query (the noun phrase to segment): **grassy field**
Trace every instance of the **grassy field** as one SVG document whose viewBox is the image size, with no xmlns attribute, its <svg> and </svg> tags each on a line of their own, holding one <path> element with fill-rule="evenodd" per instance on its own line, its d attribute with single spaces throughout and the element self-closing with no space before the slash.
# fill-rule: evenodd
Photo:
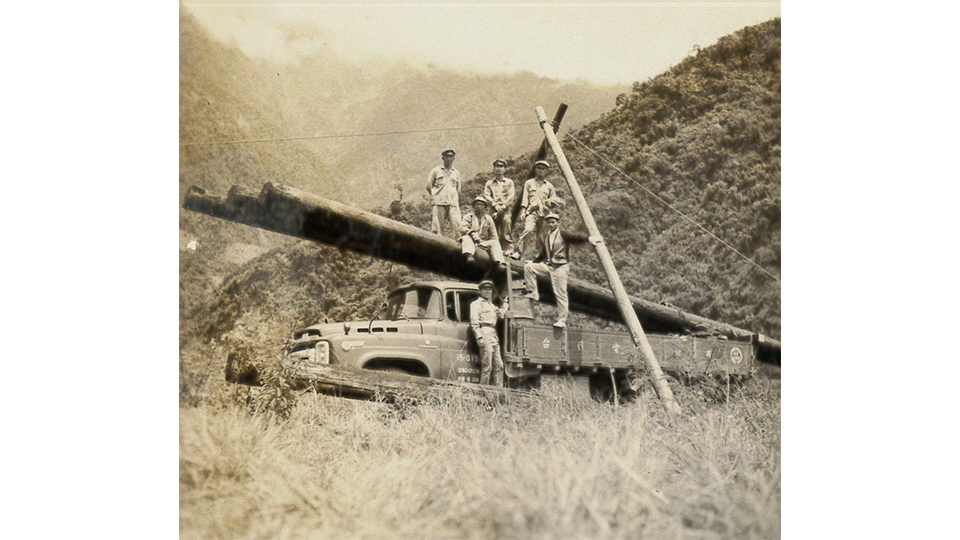
<svg viewBox="0 0 960 540">
<path fill-rule="evenodd" d="M 780 382 L 778 369 L 774 378 L 756 377 L 724 403 L 706 403 L 695 390 L 683 389 L 678 393 L 684 415 L 672 419 L 653 395 L 622 406 L 596 402 L 563 385 L 544 385 L 537 400 L 494 407 L 477 406 L 452 396 L 438 403 L 392 405 L 305 394 L 298 396 L 286 419 L 273 407 L 253 407 L 258 389 L 225 385 L 217 396 L 180 409 L 180 529 L 182 538 L 597 538 L 765 539 L 780 537 Z"/>
</svg>

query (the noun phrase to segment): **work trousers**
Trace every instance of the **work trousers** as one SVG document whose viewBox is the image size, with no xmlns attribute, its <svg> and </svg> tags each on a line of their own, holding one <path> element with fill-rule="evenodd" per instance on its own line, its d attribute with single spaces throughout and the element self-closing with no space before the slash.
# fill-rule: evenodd
<svg viewBox="0 0 960 540">
<path fill-rule="evenodd" d="M 479 241 L 479 247 L 487 249 L 493 261 L 497 263 L 501 263 L 504 261 L 503 254 L 499 241 L 490 239 L 492 240 Z M 468 235 L 464 235 L 461 239 L 461 243 L 462 253 L 466 255 L 475 255 L 477 243 Z"/>
<path fill-rule="evenodd" d="M 506 208 L 496 216 L 494 220 L 497 231 L 503 251 L 511 251 L 514 245 L 512 228 L 513 226 L 510 208 Z"/>
<path fill-rule="evenodd" d="M 536 212 L 530 212 L 524 218 L 524 224 L 523 229 L 518 239 L 518 248 L 524 259 L 528 257 L 532 257 L 532 252 L 535 246 L 537 236 L 542 220 Z"/>
<path fill-rule="evenodd" d="M 502 387 L 503 383 L 504 366 L 499 342 L 495 328 L 481 325 L 479 335 L 482 339 L 482 343 L 479 348 L 481 365 L 480 383 Z"/>
<path fill-rule="evenodd" d="M 442 225 L 447 224 L 453 232 L 451 237 L 456 239 L 461 222 L 461 214 L 459 206 L 455 205 L 432 205 L 432 219 L 431 232 L 439 235 L 443 235 Z"/>
<path fill-rule="evenodd" d="M 569 303 L 567 291 L 569 264 L 554 266 L 542 263 L 527 262 L 524 266 L 524 273 L 525 287 L 533 300 L 540 300 L 536 281 L 536 277 L 550 277 L 553 291 L 556 298 L 558 310 L 557 322 L 566 323 L 569 313 Z"/>
</svg>

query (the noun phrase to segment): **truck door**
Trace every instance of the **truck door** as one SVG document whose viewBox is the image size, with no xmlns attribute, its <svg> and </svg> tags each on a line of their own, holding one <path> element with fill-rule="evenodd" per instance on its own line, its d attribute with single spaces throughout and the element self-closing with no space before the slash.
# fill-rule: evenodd
<svg viewBox="0 0 960 540">
<path fill-rule="evenodd" d="M 449 333 L 443 341 L 442 353 L 445 368 L 449 366 L 447 378 L 467 382 L 479 382 L 480 366 L 479 357 L 474 337 L 470 328 L 470 304 L 480 296 L 477 292 L 469 291 L 446 291 L 444 302 L 448 324 L 444 330 L 445 334 Z"/>
</svg>

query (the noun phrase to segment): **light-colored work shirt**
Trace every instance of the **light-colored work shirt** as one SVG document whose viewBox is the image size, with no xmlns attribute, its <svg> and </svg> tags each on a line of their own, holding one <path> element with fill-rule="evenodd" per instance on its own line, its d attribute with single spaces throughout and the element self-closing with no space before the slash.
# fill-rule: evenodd
<svg viewBox="0 0 960 540">
<path fill-rule="evenodd" d="M 515 184 L 513 180 L 506 177 L 499 181 L 495 178 L 487 182 L 484 189 L 484 196 L 489 200 L 495 211 L 499 212 L 512 206 L 515 199 Z"/>
<path fill-rule="evenodd" d="M 526 181 L 522 195 L 521 206 L 526 209 L 524 215 L 535 213 L 542 218 L 546 213 L 547 209 L 545 204 L 547 200 L 556 196 L 556 192 L 552 183 L 544 180 L 541 184 L 535 177 Z"/>
<path fill-rule="evenodd" d="M 461 178 L 460 173 L 454 166 L 449 169 L 445 169 L 441 166 L 437 166 L 429 173 L 427 188 L 431 195 L 431 205 L 459 206 L 459 194 L 461 187 Z"/>
<path fill-rule="evenodd" d="M 491 302 L 481 297 L 470 304 L 470 324 L 476 335 L 479 333 L 481 326 L 494 326 L 499 318 L 503 317 L 506 310 L 502 308 L 498 308 Z"/>
<path fill-rule="evenodd" d="M 479 219 L 477 215 L 473 213 L 469 213 L 463 218 L 459 231 L 461 236 L 470 235 L 471 232 L 478 232 L 480 241 L 495 240 L 499 239 L 495 224 L 492 218 L 489 214 L 484 214 L 483 219 Z"/>
</svg>

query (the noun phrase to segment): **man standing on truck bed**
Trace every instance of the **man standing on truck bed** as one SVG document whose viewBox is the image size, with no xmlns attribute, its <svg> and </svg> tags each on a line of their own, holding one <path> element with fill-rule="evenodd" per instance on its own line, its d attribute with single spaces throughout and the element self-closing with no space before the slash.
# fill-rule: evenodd
<svg viewBox="0 0 960 540">
<path fill-rule="evenodd" d="M 539 302 L 539 294 L 535 277 L 542 276 L 549 276 L 558 307 L 557 321 L 553 325 L 564 329 L 569 313 L 569 304 L 567 292 L 567 286 L 569 270 L 569 247 L 564 239 L 559 226 L 559 215 L 552 212 L 545 216 L 546 227 L 543 233 L 537 237 L 537 254 L 533 261 L 527 261 L 524 265 L 524 274 L 526 297 Z"/>
<path fill-rule="evenodd" d="M 452 166 L 455 159 L 455 151 L 451 149 L 443 150 L 441 156 L 444 165 L 433 168 L 428 177 L 428 183 L 426 187 L 432 207 L 432 217 L 431 232 L 443 235 L 443 223 L 447 223 L 453 232 L 451 237 L 456 238 L 461 221 L 459 198 L 461 187 L 461 176 L 459 170 Z"/>
<path fill-rule="evenodd" d="M 503 386 L 504 365 L 501 354 L 500 346 L 495 327 L 497 320 L 503 318 L 510 306 L 506 300 L 499 309 L 492 302 L 494 284 L 491 280 L 485 279 L 479 283 L 480 298 L 470 304 L 470 323 L 476 339 L 480 355 L 481 365 L 480 384 Z"/>
<path fill-rule="evenodd" d="M 540 160 L 535 163 L 535 177 L 530 179 L 525 182 L 522 194 L 520 215 L 524 224 L 523 229 L 517 241 L 520 252 L 527 254 L 527 243 L 525 239 L 531 234 L 539 234 L 542 219 L 548 212 L 547 202 L 556 198 L 556 191 L 552 183 L 545 179 L 550 166 L 547 161 Z M 514 259 L 520 259 L 519 252 L 515 252 Z"/>
<path fill-rule="evenodd" d="M 493 163 L 494 178 L 485 183 L 484 195 L 492 206 L 491 210 L 503 251 L 509 256 L 513 251 L 512 212 L 514 202 L 516 197 L 514 180 L 504 176 L 507 164 L 503 159 L 497 158 Z"/>
<path fill-rule="evenodd" d="M 476 251 L 476 247 L 479 246 L 488 250 L 492 260 L 496 263 L 501 264 L 505 262 L 499 241 L 497 231 L 492 217 L 486 213 L 488 202 L 482 195 L 478 195 L 472 203 L 473 213 L 465 215 L 459 229 L 462 253 L 472 260 Z"/>
</svg>

